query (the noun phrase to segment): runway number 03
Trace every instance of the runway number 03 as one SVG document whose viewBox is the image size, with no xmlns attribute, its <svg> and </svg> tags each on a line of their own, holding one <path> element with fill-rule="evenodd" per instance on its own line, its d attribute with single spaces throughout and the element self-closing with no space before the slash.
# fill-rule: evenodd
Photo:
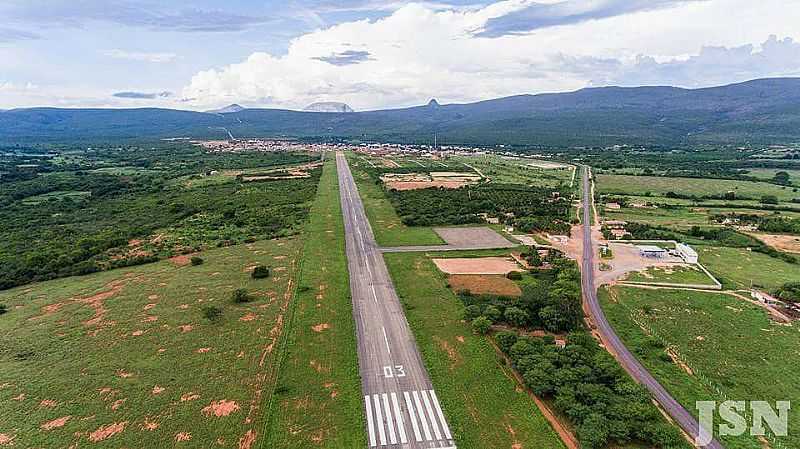
<svg viewBox="0 0 800 449">
<path fill-rule="evenodd" d="M 403 365 L 397 365 L 393 367 L 391 366 L 383 366 L 384 375 L 386 378 L 401 377 L 405 377 L 406 375 Z"/>
</svg>

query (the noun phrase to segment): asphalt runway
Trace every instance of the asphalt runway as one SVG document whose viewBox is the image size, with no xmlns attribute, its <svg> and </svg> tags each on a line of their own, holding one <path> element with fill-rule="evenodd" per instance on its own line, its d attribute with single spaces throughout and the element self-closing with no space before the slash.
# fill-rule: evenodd
<svg viewBox="0 0 800 449">
<path fill-rule="evenodd" d="M 692 415 L 665 390 L 660 384 L 639 362 L 636 358 L 625 346 L 622 341 L 616 334 L 606 318 L 597 298 L 597 291 L 594 279 L 594 265 L 595 249 L 592 243 L 591 225 L 592 221 L 591 207 L 587 207 L 591 198 L 590 183 L 588 170 L 584 170 L 583 177 L 583 196 L 584 200 L 583 215 L 583 247 L 582 288 L 587 310 L 605 345 L 611 349 L 622 366 L 636 381 L 645 386 L 660 405 L 683 430 L 693 438 L 697 437 L 701 429 L 698 420 Z M 710 443 L 701 447 L 709 449 L 723 449 L 722 445 L 714 438 Z"/>
<path fill-rule="evenodd" d="M 362 380 L 363 408 L 366 418 L 368 448 L 455 448 L 455 443 L 438 398 L 434 390 L 391 280 L 381 252 L 377 246 L 355 183 L 344 155 L 337 152 L 336 159 L 345 232 L 350 284 L 358 344 L 359 371 Z"/>
</svg>

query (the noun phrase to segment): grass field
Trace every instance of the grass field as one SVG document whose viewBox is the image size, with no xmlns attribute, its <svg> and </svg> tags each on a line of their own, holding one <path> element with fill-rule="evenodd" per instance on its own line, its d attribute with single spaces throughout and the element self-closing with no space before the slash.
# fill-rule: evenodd
<svg viewBox="0 0 800 449">
<path fill-rule="evenodd" d="M 736 196 L 759 200 L 763 195 L 774 195 L 781 201 L 790 201 L 794 198 L 800 197 L 800 193 L 793 192 L 792 188 L 788 188 L 766 183 L 743 181 L 714 179 L 682 178 L 618 175 L 597 175 L 599 193 L 604 193 L 640 195 L 649 192 L 655 196 L 662 196 L 669 192 L 674 192 L 679 194 L 700 196 L 715 195 L 720 195 L 730 191 L 736 192 Z"/>
<path fill-rule="evenodd" d="M 526 165 L 543 161 L 527 159 L 507 159 L 494 155 L 468 157 L 462 156 L 451 158 L 448 163 L 456 161 L 476 168 L 493 182 L 503 184 L 516 184 L 537 186 L 556 187 L 560 185 L 568 186 L 573 174 L 573 167 L 566 166 L 562 169 L 547 169 Z"/>
<path fill-rule="evenodd" d="M 745 249 L 737 248 L 702 246 L 695 247 L 700 257 L 700 262 L 727 288 L 749 288 L 751 284 L 770 289 L 781 285 L 787 282 L 800 282 L 800 265 L 791 264 L 779 259 Z"/>
<path fill-rule="evenodd" d="M 539 449 L 560 448 L 564 446 L 529 396 L 516 388 L 515 380 L 486 338 L 474 335 L 470 326 L 462 321 L 463 307 L 456 297 L 446 286 L 446 279 L 424 254 L 408 253 L 385 254 L 386 262 L 426 365 L 455 437 L 458 448 L 465 449 L 535 447 Z"/>
<path fill-rule="evenodd" d="M 202 252 L 203 265 L 190 266 L 187 257 L 80 277 L 65 278 L 0 292 L 0 299 L 10 310 L 0 317 L 0 432 L 20 447 L 207 447 L 220 443 L 224 446 L 249 448 L 253 439 L 260 439 L 266 416 L 261 402 L 268 401 L 276 375 L 274 362 L 285 324 L 283 320 L 292 296 L 301 241 L 296 238 L 259 242 Z M 252 280 L 248 271 L 257 264 L 272 266 L 271 278 Z M 246 287 L 254 301 L 237 305 L 231 301 L 233 290 Z M 221 316 L 210 320 L 204 309 L 217 306 Z"/>
<path fill-rule="evenodd" d="M 674 266 L 670 267 L 652 267 L 640 272 L 632 272 L 623 280 L 633 282 L 658 283 L 690 284 L 693 285 L 715 285 L 710 277 L 699 268 L 692 266 Z"/>
<path fill-rule="evenodd" d="M 625 287 L 600 290 L 600 298 L 609 320 L 626 344 L 655 376 L 686 409 L 696 414 L 695 400 L 761 400 L 765 401 L 796 400 L 800 397 L 800 387 L 796 381 L 798 348 L 800 344 L 800 327 L 779 325 L 769 321 L 764 310 L 745 301 L 724 294 L 667 290 L 649 290 Z M 800 448 L 800 434 L 795 430 L 800 423 L 800 410 L 795 408 L 790 412 L 789 437 L 770 438 L 772 449 Z M 727 449 L 761 449 L 765 447 L 754 437 L 747 435 L 739 437 L 723 437 L 722 441 Z"/>
<path fill-rule="evenodd" d="M 713 215 L 745 214 L 758 215 L 772 215 L 772 211 L 756 209 L 732 208 L 696 207 L 687 206 L 678 208 L 662 208 L 650 209 L 626 207 L 618 210 L 604 209 L 604 218 L 611 220 L 620 220 L 632 222 L 641 222 L 656 226 L 662 226 L 680 229 L 687 229 L 693 226 L 720 226 L 709 219 Z M 779 216 L 790 218 L 800 218 L 800 213 L 781 211 Z"/>
<path fill-rule="evenodd" d="M 381 187 L 374 183 L 367 173 L 359 168 L 355 157 L 350 157 L 349 160 L 354 178 L 377 243 L 382 246 L 427 245 L 436 245 L 445 243 L 430 227 L 410 227 L 403 224 L 397 215 L 394 208 L 386 196 Z"/>
<path fill-rule="evenodd" d="M 748 176 L 751 176 L 762 179 L 773 179 L 776 173 L 781 172 L 787 172 L 790 177 L 790 182 L 794 185 L 800 185 L 800 170 L 784 169 L 762 168 L 753 168 L 747 170 L 749 171 Z"/>
<path fill-rule="evenodd" d="M 269 438 L 259 448 L 305 448 L 309 447 L 344 448 L 366 447 L 356 348 L 356 341 L 349 285 L 343 226 L 335 161 L 332 157 L 325 166 L 307 230 L 293 320 L 276 392 L 272 405 Z"/>
</svg>

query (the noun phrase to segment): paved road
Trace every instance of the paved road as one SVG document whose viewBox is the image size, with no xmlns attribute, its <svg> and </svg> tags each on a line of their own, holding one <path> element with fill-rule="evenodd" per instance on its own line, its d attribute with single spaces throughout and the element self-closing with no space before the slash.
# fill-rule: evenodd
<svg viewBox="0 0 800 449">
<path fill-rule="evenodd" d="M 615 353 L 619 362 L 634 379 L 646 387 L 662 407 L 680 426 L 687 433 L 693 438 L 697 437 L 700 427 L 698 421 L 661 386 L 658 382 L 639 362 L 624 345 L 607 320 L 598 301 L 594 277 L 594 261 L 595 251 L 592 242 L 591 224 L 592 220 L 591 207 L 583 207 L 583 222 L 584 226 L 583 247 L 582 288 L 587 309 L 605 345 Z M 583 174 L 583 190 L 584 206 L 589 205 L 591 200 L 589 173 L 587 168 Z M 724 449 L 722 445 L 714 439 L 707 445 L 702 447 L 709 449 Z"/>
<path fill-rule="evenodd" d="M 340 197 L 343 212 L 350 283 L 358 343 L 358 354 L 369 447 L 408 448 L 455 448 L 453 438 L 405 317 L 381 253 L 378 249 L 349 167 L 343 153 L 336 156 L 339 179 Z"/>
<path fill-rule="evenodd" d="M 429 252 L 452 251 L 485 250 L 493 249 L 514 248 L 520 245 L 509 242 L 508 244 L 488 244 L 484 245 L 479 243 L 467 245 L 440 245 L 418 246 L 380 247 L 379 251 L 387 253 L 406 252 Z"/>
</svg>

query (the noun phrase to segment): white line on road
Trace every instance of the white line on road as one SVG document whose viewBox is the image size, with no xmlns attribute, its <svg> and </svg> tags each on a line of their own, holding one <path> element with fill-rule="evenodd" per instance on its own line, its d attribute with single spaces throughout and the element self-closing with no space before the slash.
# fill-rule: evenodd
<svg viewBox="0 0 800 449">
<path fill-rule="evenodd" d="M 440 430 L 435 416 L 433 411 L 426 391 L 424 389 L 421 393 L 428 415 L 430 418 L 433 429 L 437 440 L 439 440 L 442 438 Z"/>
<path fill-rule="evenodd" d="M 408 409 L 411 420 L 412 428 L 417 442 L 422 441 L 422 437 L 417 423 L 415 410 L 414 409 L 410 396 L 408 392 L 403 392 L 404 397 L 407 409 Z"/>
<path fill-rule="evenodd" d="M 412 393 L 416 405 L 416 409 L 419 411 L 418 415 L 422 424 L 424 435 L 425 433 L 425 439 L 432 442 L 432 438 L 428 424 L 425 417 L 425 413 L 422 407 L 422 405 L 417 391 L 413 391 Z"/>
<path fill-rule="evenodd" d="M 452 436 L 448 425 L 446 421 L 442 410 L 435 392 L 431 389 L 429 392 L 433 401 L 433 404 L 443 429 L 445 435 L 447 439 L 451 440 Z"/>
<path fill-rule="evenodd" d="M 398 432 L 400 437 L 401 444 L 407 444 L 407 437 L 404 426 L 404 423 L 401 410 L 396 393 L 392 392 L 391 397 L 394 413 L 397 423 Z"/>
<path fill-rule="evenodd" d="M 387 393 L 383 393 L 382 396 L 384 408 L 385 413 L 387 421 L 387 426 L 389 433 L 389 440 L 391 444 L 396 444 L 397 440 L 393 422 L 392 413 Z"/>
<path fill-rule="evenodd" d="M 378 428 L 379 439 L 382 446 L 387 444 L 385 432 L 383 424 L 383 420 L 379 396 L 376 394 L 373 395 L 373 400 L 376 416 L 376 421 Z"/>
<path fill-rule="evenodd" d="M 386 347 L 386 348 L 391 358 L 391 351 L 388 340 L 387 334 L 385 328 L 386 327 L 382 327 L 383 334 Z"/>
<path fill-rule="evenodd" d="M 369 394 L 364 397 L 366 408 L 366 412 L 367 418 L 369 439 L 371 447 L 375 447 L 377 443 L 376 442 L 376 438 L 374 429 L 374 425 L 372 411 L 372 407 Z"/>
</svg>

